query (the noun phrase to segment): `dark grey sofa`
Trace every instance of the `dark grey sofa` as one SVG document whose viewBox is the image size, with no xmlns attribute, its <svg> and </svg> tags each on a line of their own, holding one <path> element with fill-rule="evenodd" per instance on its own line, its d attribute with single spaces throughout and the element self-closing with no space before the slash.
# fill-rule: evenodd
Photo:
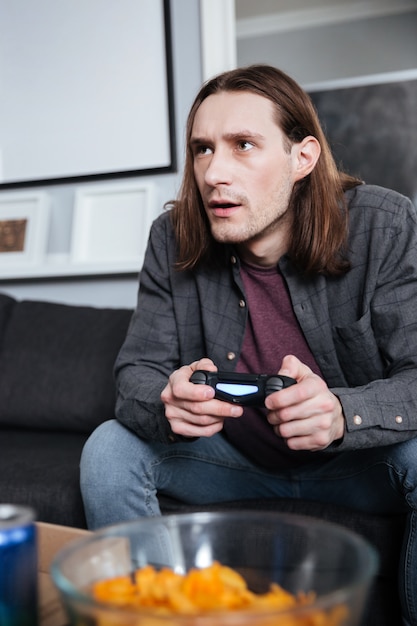
<svg viewBox="0 0 417 626">
<path fill-rule="evenodd" d="M 79 486 L 79 459 L 85 439 L 100 422 L 113 417 L 114 397 L 113 364 L 125 336 L 132 312 L 125 309 L 104 309 L 31 301 L 18 301 L 0 292 L 0 501 L 33 506 L 39 521 L 82 527 L 86 526 Z M 406 518 L 399 516 L 374 516 L 316 502 L 285 500 L 257 501 L 210 505 L 207 510 L 231 508 L 250 509 L 280 510 L 321 518 L 344 525 L 364 536 L 377 548 L 380 558 L 380 566 L 363 626 L 400 626 L 401 622 L 396 588 L 398 564 Z M 165 498 L 160 502 L 164 513 L 198 509 Z"/>
</svg>

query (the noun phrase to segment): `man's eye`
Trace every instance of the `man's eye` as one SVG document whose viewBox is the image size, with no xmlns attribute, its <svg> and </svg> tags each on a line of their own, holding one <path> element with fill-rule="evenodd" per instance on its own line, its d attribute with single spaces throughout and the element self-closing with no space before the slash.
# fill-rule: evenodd
<svg viewBox="0 0 417 626">
<path fill-rule="evenodd" d="M 194 154 L 197 156 L 203 156 L 211 153 L 212 151 L 210 147 L 204 145 L 200 145 L 195 147 Z"/>
<path fill-rule="evenodd" d="M 246 140 L 240 140 L 237 145 L 239 150 L 242 151 L 246 151 L 250 150 L 253 146 L 254 145 L 250 142 Z"/>
</svg>

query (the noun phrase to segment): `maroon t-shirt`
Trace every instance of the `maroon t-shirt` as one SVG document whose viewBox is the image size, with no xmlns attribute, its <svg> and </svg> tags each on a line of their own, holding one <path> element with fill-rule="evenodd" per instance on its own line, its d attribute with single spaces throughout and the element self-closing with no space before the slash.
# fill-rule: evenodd
<svg viewBox="0 0 417 626">
<path fill-rule="evenodd" d="M 289 353 L 296 356 L 316 373 L 321 375 L 294 313 L 289 293 L 285 282 L 278 268 L 263 268 L 242 263 L 241 274 L 245 289 L 249 315 L 241 353 L 236 372 L 276 374 L 280 368 L 283 357 Z M 318 457 L 316 452 L 297 452 L 289 450 L 284 441 L 276 435 L 266 419 L 266 409 L 246 407 L 241 418 L 225 420 L 224 431 L 227 437 L 235 447 L 258 464 L 272 470 L 295 466 L 304 462 L 309 462 Z"/>
</svg>

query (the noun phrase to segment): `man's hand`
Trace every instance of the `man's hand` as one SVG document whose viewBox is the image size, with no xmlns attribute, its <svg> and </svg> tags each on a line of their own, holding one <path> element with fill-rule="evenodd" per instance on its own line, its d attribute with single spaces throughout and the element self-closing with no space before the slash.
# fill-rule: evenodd
<svg viewBox="0 0 417 626">
<path fill-rule="evenodd" d="M 208 385 L 197 385 L 188 381 L 195 370 L 202 369 L 217 372 L 217 368 L 210 359 L 205 358 L 193 363 L 189 366 L 184 366 L 173 372 L 169 378 L 168 383 L 161 394 L 161 399 L 165 406 L 165 414 L 171 426 L 172 431 L 177 434 L 188 437 L 209 437 L 222 430 L 224 419 L 231 417 L 240 417 L 243 411 L 242 407 L 214 399 L 215 390 Z"/>
<path fill-rule="evenodd" d="M 298 384 L 272 394 L 266 398 L 265 404 L 268 410 L 267 418 L 277 435 L 285 440 L 289 448 L 293 450 L 307 450 L 314 451 L 326 449 L 332 442 L 343 438 L 345 429 L 345 421 L 340 401 L 329 389 L 324 381 L 294 356 L 290 355 L 283 358 L 281 370 L 277 373 L 295 378 Z"/>
</svg>

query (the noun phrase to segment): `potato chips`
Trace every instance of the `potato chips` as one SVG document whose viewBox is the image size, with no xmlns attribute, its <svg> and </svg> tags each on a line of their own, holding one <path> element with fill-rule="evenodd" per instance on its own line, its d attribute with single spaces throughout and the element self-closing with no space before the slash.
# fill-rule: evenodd
<svg viewBox="0 0 417 626">
<path fill-rule="evenodd" d="M 293 595 L 273 582 L 266 593 L 258 594 L 251 591 L 243 577 L 233 569 L 215 562 L 208 567 L 200 569 L 192 569 L 185 575 L 179 574 L 168 568 L 157 570 L 149 565 L 135 571 L 132 576 L 122 576 L 96 582 L 93 586 L 93 598 L 100 603 L 109 603 L 113 606 L 151 610 L 156 615 L 190 616 L 211 613 L 223 613 L 233 611 L 248 612 L 262 616 L 268 614 L 267 621 L 261 618 L 262 625 L 278 623 L 270 614 L 312 605 L 310 609 L 297 616 L 283 616 L 279 618 L 279 626 L 341 626 L 347 614 L 346 606 L 337 606 L 328 611 L 312 607 L 316 596 L 312 593 Z M 254 619 L 253 624 L 257 624 L 257 617 L 253 615 Z M 221 618 L 215 622 L 221 624 Z"/>
</svg>

